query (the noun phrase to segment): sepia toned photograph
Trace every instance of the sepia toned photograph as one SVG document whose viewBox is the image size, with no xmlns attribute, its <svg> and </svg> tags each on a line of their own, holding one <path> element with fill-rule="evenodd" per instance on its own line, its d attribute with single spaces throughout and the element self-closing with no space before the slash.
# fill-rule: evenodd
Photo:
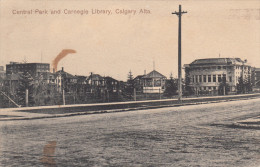
<svg viewBox="0 0 260 167">
<path fill-rule="evenodd" d="M 143 0 L 139 1 L 125 0 L 18 0 L 0 0 L 0 166 L 7 167 L 19 166 L 24 167 L 73 167 L 109 166 L 180 167 L 260 167 L 260 0 Z"/>
</svg>

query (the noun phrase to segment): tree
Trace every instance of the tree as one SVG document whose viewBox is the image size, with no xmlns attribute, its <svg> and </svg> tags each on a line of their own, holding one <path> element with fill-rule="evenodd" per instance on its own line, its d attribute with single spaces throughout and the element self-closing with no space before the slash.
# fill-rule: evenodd
<svg viewBox="0 0 260 167">
<path fill-rule="evenodd" d="M 194 92 L 191 86 L 190 85 L 191 80 L 190 82 L 191 78 L 190 77 L 190 68 L 186 67 L 185 70 L 185 82 L 184 91 L 184 95 L 190 95 L 194 94 Z"/>
<path fill-rule="evenodd" d="M 18 104 L 22 106 L 24 106 L 26 105 L 25 101 L 26 97 L 26 90 L 28 90 L 28 102 L 29 106 L 30 106 L 34 105 L 33 90 L 34 80 L 32 76 L 31 76 L 29 72 L 24 72 L 20 74 L 19 79 L 19 83 L 17 91 L 18 100 Z"/>
<path fill-rule="evenodd" d="M 170 97 L 176 95 L 177 95 L 178 85 L 177 79 L 173 79 L 171 76 L 170 80 L 167 80 L 166 83 L 166 88 L 164 92 L 164 95 L 168 97 Z"/>
<path fill-rule="evenodd" d="M 61 99 L 59 96 L 61 95 L 57 90 L 56 86 L 50 84 L 50 83 L 48 84 L 42 75 L 40 75 L 34 78 L 33 87 L 33 96 L 34 104 L 37 106 L 48 105 L 52 105 L 61 104 Z"/>
<path fill-rule="evenodd" d="M 243 76 L 239 77 L 237 87 L 236 85 L 237 89 L 237 93 L 239 93 L 237 94 L 244 93 L 244 82 L 242 77 Z"/>
<path fill-rule="evenodd" d="M 230 87 L 228 83 L 227 84 L 225 79 L 222 79 L 222 81 L 219 86 L 218 93 L 220 95 L 227 95 L 230 90 Z"/>
<path fill-rule="evenodd" d="M 253 84 L 250 77 L 248 77 L 246 83 L 245 84 L 246 90 L 247 92 L 251 92 L 253 89 Z"/>
<path fill-rule="evenodd" d="M 239 77 L 238 83 L 237 86 L 237 93 L 244 93 L 252 91 L 253 85 L 250 77 L 246 78 L 246 80 L 241 77 L 243 76 Z"/>
<path fill-rule="evenodd" d="M 133 95 L 133 90 L 134 92 L 135 85 L 133 77 L 131 70 L 128 75 L 128 79 L 126 85 L 126 89 L 125 87 L 126 94 L 131 95 Z"/>
</svg>

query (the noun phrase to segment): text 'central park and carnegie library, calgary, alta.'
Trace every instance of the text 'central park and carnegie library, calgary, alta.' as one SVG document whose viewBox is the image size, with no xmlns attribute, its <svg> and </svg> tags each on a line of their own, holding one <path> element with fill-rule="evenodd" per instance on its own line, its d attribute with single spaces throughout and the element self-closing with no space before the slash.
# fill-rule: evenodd
<svg viewBox="0 0 260 167">
<path fill-rule="evenodd" d="M 114 15 L 112 14 L 121 15 L 131 15 L 146 14 L 150 14 L 152 13 L 151 10 L 145 9 L 146 8 L 142 8 L 140 9 L 28 9 L 14 9 L 10 12 L 15 15 Z"/>
</svg>

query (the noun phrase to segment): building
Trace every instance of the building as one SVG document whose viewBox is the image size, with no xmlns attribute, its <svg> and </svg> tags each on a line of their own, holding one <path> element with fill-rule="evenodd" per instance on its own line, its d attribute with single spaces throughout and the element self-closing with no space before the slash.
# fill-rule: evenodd
<svg viewBox="0 0 260 167">
<path fill-rule="evenodd" d="M 0 66 L 0 78 L 4 79 L 6 75 L 6 72 L 4 70 L 4 66 Z"/>
<path fill-rule="evenodd" d="M 0 88 L 4 85 L 4 81 L 6 74 L 4 70 L 4 66 L 0 66 Z"/>
<path fill-rule="evenodd" d="M 104 77 L 100 76 L 102 75 L 96 74 L 91 73 L 89 77 L 87 78 L 87 82 L 91 87 L 96 86 L 102 86 L 100 87 L 105 86 L 105 82 Z"/>
<path fill-rule="evenodd" d="M 107 76 L 108 77 L 104 77 L 105 85 L 107 90 L 113 92 L 121 92 L 120 86 L 120 82 L 117 80 L 111 77 Z"/>
<path fill-rule="evenodd" d="M 260 88 L 260 68 L 253 68 L 252 71 L 252 81 L 254 90 L 258 90 L 259 92 Z"/>
<path fill-rule="evenodd" d="M 251 66 L 246 62 L 248 61 L 243 61 L 239 58 L 211 58 L 207 59 L 198 59 L 189 64 L 184 65 L 186 78 L 190 80 L 189 85 L 197 95 L 201 93 L 210 94 L 218 94 L 218 91 L 222 82 L 226 82 L 228 84 L 230 92 L 236 92 L 236 87 L 241 76 L 243 80 L 247 80 L 251 78 Z"/>
<path fill-rule="evenodd" d="M 55 77 L 55 82 L 57 86 L 58 91 L 61 92 L 64 88 L 65 92 L 69 93 L 76 92 L 77 77 L 64 71 L 64 68 L 62 67 L 63 68 L 55 73 L 56 79 Z"/>
<path fill-rule="evenodd" d="M 155 70 L 152 71 L 146 75 L 142 77 L 143 79 L 143 93 L 163 93 L 165 89 L 165 85 L 166 77 L 157 71 Z"/>
<path fill-rule="evenodd" d="M 33 77 L 37 76 L 42 73 L 50 72 L 50 64 L 46 63 L 22 63 L 14 62 L 10 62 L 10 64 L 7 64 L 6 67 L 6 75 L 17 74 L 25 72 L 29 72 L 32 76 Z"/>
<path fill-rule="evenodd" d="M 19 86 L 19 82 L 20 78 L 19 74 L 13 74 L 11 75 L 7 75 L 5 79 L 4 78 L 4 82 L 3 86 L 4 86 L 6 90 L 3 91 L 5 91 L 10 93 L 10 94 L 14 96 L 16 94 L 18 86 Z"/>
<path fill-rule="evenodd" d="M 77 92 L 78 94 L 85 95 L 87 91 L 88 86 L 87 81 L 87 76 L 78 75 L 74 76 L 77 78 L 77 82 L 76 86 Z"/>
<path fill-rule="evenodd" d="M 136 89 L 137 92 L 143 92 L 144 81 L 143 77 L 146 75 L 140 75 L 136 76 L 133 80 L 134 82 L 134 85 Z"/>
</svg>

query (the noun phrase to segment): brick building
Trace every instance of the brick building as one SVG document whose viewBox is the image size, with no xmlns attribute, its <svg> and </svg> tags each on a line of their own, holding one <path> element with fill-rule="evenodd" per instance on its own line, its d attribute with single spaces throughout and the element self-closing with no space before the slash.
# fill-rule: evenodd
<svg viewBox="0 0 260 167">
<path fill-rule="evenodd" d="M 50 72 L 50 64 L 46 63 L 22 63 L 14 62 L 10 62 L 10 64 L 7 64 L 6 67 L 6 75 L 17 74 L 25 72 L 29 72 L 32 76 L 33 77 L 37 76 L 42 73 Z"/>
</svg>

